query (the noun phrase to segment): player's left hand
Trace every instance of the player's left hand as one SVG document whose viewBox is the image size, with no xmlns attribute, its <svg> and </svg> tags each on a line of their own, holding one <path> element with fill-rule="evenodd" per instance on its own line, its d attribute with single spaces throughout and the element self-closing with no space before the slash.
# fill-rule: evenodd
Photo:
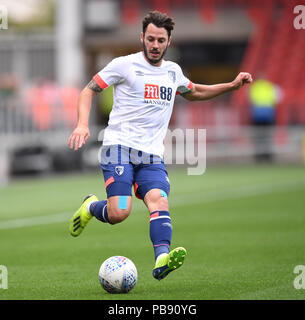
<svg viewBox="0 0 305 320">
<path fill-rule="evenodd" d="M 252 78 L 251 74 L 246 72 L 240 72 L 237 76 L 232 82 L 234 90 L 235 89 L 237 89 L 241 88 L 244 84 L 248 84 L 252 82 L 253 81 Z"/>
</svg>

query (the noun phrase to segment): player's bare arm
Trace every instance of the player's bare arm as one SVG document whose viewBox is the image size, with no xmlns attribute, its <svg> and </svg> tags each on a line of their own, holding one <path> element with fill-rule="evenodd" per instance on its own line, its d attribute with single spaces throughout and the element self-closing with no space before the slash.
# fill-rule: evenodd
<svg viewBox="0 0 305 320">
<path fill-rule="evenodd" d="M 68 143 L 71 149 L 77 150 L 83 146 L 89 138 L 90 136 L 89 126 L 88 126 L 91 107 L 92 101 L 93 96 L 101 92 L 102 90 L 96 83 L 93 79 L 88 84 L 82 91 L 79 96 L 78 109 L 78 122 L 77 126 L 69 138 Z"/>
<path fill-rule="evenodd" d="M 190 92 L 183 94 L 183 97 L 191 101 L 203 100 L 207 100 L 215 97 L 224 93 L 241 88 L 245 84 L 252 83 L 252 78 L 251 74 L 245 72 L 241 72 L 232 82 L 212 85 L 194 84 Z"/>
</svg>

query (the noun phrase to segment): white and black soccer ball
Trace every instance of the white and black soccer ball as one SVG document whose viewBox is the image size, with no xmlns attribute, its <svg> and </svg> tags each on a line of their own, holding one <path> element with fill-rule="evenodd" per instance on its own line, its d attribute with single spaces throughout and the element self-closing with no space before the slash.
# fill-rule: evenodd
<svg viewBox="0 0 305 320">
<path fill-rule="evenodd" d="M 99 270 L 99 279 L 102 286 L 107 292 L 112 293 L 126 293 L 133 289 L 136 284 L 138 275 L 136 267 L 134 263 L 129 259 L 123 256 L 112 256 L 103 262 Z"/>
</svg>

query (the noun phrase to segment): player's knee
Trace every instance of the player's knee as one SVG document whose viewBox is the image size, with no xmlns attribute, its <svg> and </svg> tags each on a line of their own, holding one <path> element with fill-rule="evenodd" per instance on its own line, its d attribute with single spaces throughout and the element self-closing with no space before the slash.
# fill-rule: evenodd
<svg viewBox="0 0 305 320">
<path fill-rule="evenodd" d="M 121 222 L 125 220 L 129 215 L 131 210 L 128 208 L 124 209 L 116 208 L 111 208 L 110 212 L 108 214 L 109 220 L 110 220 L 112 224 L 116 224 Z"/>
<path fill-rule="evenodd" d="M 148 208 L 150 212 L 157 211 L 169 211 L 169 207 L 168 200 L 162 197 L 161 197 L 156 200 L 148 203 Z"/>
<path fill-rule="evenodd" d="M 160 211 L 169 211 L 169 209 L 168 200 L 166 195 L 164 192 L 160 192 L 160 190 L 156 189 L 152 190 L 145 196 L 145 202 L 147 206 L 150 211 L 151 212 L 159 210 Z"/>
<path fill-rule="evenodd" d="M 131 210 L 132 205 L 131 198 L 123 196 L 122 197 L 117 197 L 113 198 L 109 201 L 108 210 L 108 216 L 109 220 L 112 224 L 116 224 L 121 222 L 125 220 L 129 215 Z"/>
<path fill-rule="evenodd" d="M 167 199 L 163 197 L 159 197 L 156 202 L 156 206 L 159 208 L 156 210 L 167 211 L 168 211 L 168 201 Z"/>
</svg>

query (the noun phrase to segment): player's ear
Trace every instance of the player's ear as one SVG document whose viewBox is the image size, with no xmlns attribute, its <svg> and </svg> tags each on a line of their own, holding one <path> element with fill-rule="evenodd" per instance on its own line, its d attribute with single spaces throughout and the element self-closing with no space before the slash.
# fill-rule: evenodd
<svg viewBox="0 0 305 320">
<path fill-rule="evenodd" d="M 144 35 L 142 31 L 140 37 L 142 44 L 144 41 Z"/>
</svg>

